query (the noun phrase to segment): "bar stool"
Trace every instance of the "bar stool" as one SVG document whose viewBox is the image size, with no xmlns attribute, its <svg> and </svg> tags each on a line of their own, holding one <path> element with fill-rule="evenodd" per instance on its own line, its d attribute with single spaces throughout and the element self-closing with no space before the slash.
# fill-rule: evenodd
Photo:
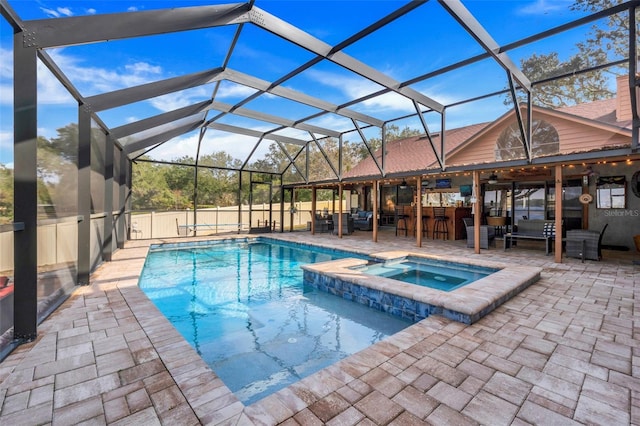
<svg viewBox="0 0 640 426">
<path fill-rule="evenodd" d="M 437 239 L 441 236 L 446 240 L 448 240 L 448 216 L 446 216 L 446 211 L 444 207 L 434 207 L 433 210 L 434 220 L 433 239 Z"/>
<path fill-rule="evenodd" d="M 395 212 L 395 226 L 396 236 L 398 235 L 398 231 L 404 231 L 405 235 L 406 237 L 407 235 L 408 228 L 407 225 L 407 218 L 405 214 L 404 215 L 404 211 L 403 207 L 396 207 Z"/>
<path fill-rule="evenodd" d="M 430 218 L 430 216 L 424 213 L 424 210 L 421 215 L 422 225 L 422 235 L 424 236 L 428 236 L 428 221 Z M 417 222 L 418 218 L 417 209 L 418 208 L 414 209 L 414 235 L 417 229 Z"/>
</svg>

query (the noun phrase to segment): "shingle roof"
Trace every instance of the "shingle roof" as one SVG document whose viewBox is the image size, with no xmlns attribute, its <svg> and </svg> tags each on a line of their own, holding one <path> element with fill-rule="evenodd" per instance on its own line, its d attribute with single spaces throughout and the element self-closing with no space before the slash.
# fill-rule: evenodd
<svg viewBox="0 0 640 426">
<path fill-rule="evenodd" d="M 390 174 L 421 170 L 437 165 L 437 160 L 426 136 L 414 136 L 407 138 L 394 140 L 386 143 L 385 173 Z M 485 122 L 445 131 L 445 151 L 448 152 L 457 147 L 489 124 Z M 371 157 L 367 157 L 345 174 L 345 178 L 375 176 L 381 174 Z M 433 142 L 437 149 L 440 145 L 440 133 L 432 135 Z M 382 150 L 378 149 L 375 153 L 376 160 L 381 163 Z"/>
<path fill-rule="evenodd" d="M 392 141 L 386 144 L 386 154 L 385 172 L 392 175 L 399 173 L 423 170 L 437 166 L 437 160 L 425 136 L 416 136 Z M 556 111 L 614 126 L 632 129 L 632 120 L 618 121 L 616 115 L 616 98 L 601 100 L 556 109 Z M 445 131 L 445 151 L 450 152 L 463 144 L 483 129 L 493 123 L 486 122 Z M 344 175 L 346 178 L 379 176 L 380 172 L 371 157 L 367 157 Z M 440 147 L 440 133 L 432 136 L 435 147 Z M 381 148 L 374 153 L 376 158 L 381 164 Z"/>
<path fill-rule="evenodd" d="M 630 129 L 632 128 L 632 120 L 618 121 L 616 111 L 616 98 L 610 98 L 612 99 L 599 100 L 587 103 L 583 103 L 576 105 L 556 109 L 556 111 L 573 115 L 583 118 L 607 124 Z"/>
</svg>

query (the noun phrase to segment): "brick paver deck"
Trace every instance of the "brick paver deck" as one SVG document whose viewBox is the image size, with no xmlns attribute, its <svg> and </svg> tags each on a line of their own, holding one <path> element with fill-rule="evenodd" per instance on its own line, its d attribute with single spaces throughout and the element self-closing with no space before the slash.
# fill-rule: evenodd
<svg viewBox="0 0 640 426">
<path fill-rule="evenodd" d="M 80 288 L 40 326 L 37 340 L 18 348 L 0 364 L 0 425 L 55 424 L 161 424 L 316 425 L 410 425 L 414 424 L 461 425 L 587 424 L 614 425 L 640 424 L 640 266 L 632 265 L 632 254 L 605 252 L 605 260 L 600 262 L 565 259 L 558 265 L 544 251 L 519 248 L 504 252 L 496 247 L 476 255 L 462 243 L 425 240 L 420 250 L 413 239 L 380 233 L 380 243 L 372 244 L 370 231 L 344 237 L 304 233 L 274 234 L 278 238 L 321 243 L 367 251 L 406 249 L 527 264 L 544 268 L 541 280 L 475 324 L 469 326 L 433 316 L 248 407 L 241 404 L 136 286 L 149 241 L 133 241 L 115 254 L 113 262 L 101 265 L 92 277 L 92 285 Z"/>
</svg>

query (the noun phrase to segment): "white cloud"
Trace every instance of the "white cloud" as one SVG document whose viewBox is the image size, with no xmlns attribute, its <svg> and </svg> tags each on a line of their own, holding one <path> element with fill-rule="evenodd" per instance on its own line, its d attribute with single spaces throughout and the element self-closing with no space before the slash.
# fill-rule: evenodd
<svg viewBox="0 0 640 426">
<path fill-rule="evenodd" d="M 532 3 L 517 10 L 517 13 L 523 15 L 543 15 L 557 12 L 562 11 L 568 11 L 569 6 L 574 3 L 572 0 L 536 0 Z"/>
<path fill-rule="evenodd" d="M 66 16 L 73 16 L 73 13 L 70 8 L 66 7 L 60 7 L 57 9 L 60 14 Z"/>
<path fill-rule="evenodd" d="M 97 10 L 93 8 L 88 8 L 87 10 L 86 8 L 86 13 L 90 15 L 93 15 L 97 13 Z"/>
<path fill-rule="evenodd" d="M 198 134 L 196 133 L 183 138 L 179 137 L 172 140 L 151 151 L 149 156 L 157 160 L 171 161 L 185 156 L 186 155 L 193 157 L 197 148 L 198 138 Z"/>
<path fill-rule="evenodd" d="M 11 131 L 3 130 L 1 131 L 0 132 L 0 152 L 8 151 L 13 149 L 13 132 Z"/>
<path fill-rule="evenodd" d="M 230 98 L 247 97 L 251 95 L 257 90 L 247 86 L 236 84 L 222 84 L 217 94 L 217 98 L 226 99 Z"/>
<path fill-rule="evenodd" d="M 129 6 L 131 7 L 127 8 L 127 11 L 132 12 L 138 11 L 138 7 L 134 6 Z"/>
<path fill-rule="evenodd" d="M 69 92 L 67 91 L 53 75 L 44 64 L 38 62 L 37 70 L 38 76 L 38 104 L 71 104 L 76 102 Z"/>
<path fill-rule="evenodd" d="M 45 13 L 45 15 L 49 16 L 50 17 L 56 17 L 54 18 L 60 17 L 60 13 L 58 11 L 51 9 L 40 7 L 41 11 Z"/>
<path fill-rule="evenodd" d="M 149 101 L 153 107 L 163 112 L 171 111 L 209 98 L 210 94 L 206 87 L 202 86 L 201 86 L 178 92 L 171 93 L 154 98 Z"/>
<path fill-rule="evenodd" d="M 0 84 L 0 105 L 12 105 L 13 103 L 13 86 L 10 84 Z"/>
<path fill-rule="evenodd" d="M 11 82 L 13 81 L 13 54 L 12 50 L 0 48 L 0 55 L 3 59 L 0 63 L 0 105 L 13 105 L 13 87 Z"/>
<path fill-rule="evenodd" d="M 154 66 L 150 64 L 143 62 L 137 62 L 133 64 L 124 65 L 126 70 L 132 73 L 140 74 L 144 73 L 155 74 L 159 74 L 162 72 L 162 68 L 159 66 Z"/>
<path fill-rule="evenodd" d="M 378 91 L 382 89 L 382 86 L 365 79 L 357 77 L 345 77 L 344 75 L 312 70 L 308 70 L 308 75 L 313 78 L 316 83 L 331 87 L 343 93 L 348 100 L 357 99 Z M 415 111 L 412 102 L 404 96 L 394 92 L 390 92 L 365 101 L 360 104 L 364 106 L 364 110 L 359 109 L 362 113 L 369 112 L 369 113 L 382 112 L 409 113 Z"/>
<path fill-rule="evenodd" d="M 248 156 L 257 142 L 256 138 L 209 129 L 205 135 L 200 151 L 202 156 L 218 152 L 223 151 L 235 158 L 244 161 Z M 185 137 L 179 137 L 172 140 L 151 151 L 148 155 L 153 159 L 158 160 L 171 161 L 186 156 L 194 156 L 196 151 L 199 136 L 197 132 Z M 254 156 L 261 157 L 265 154 L 261 153 L 266 150 L 271 141 L 267 140 L 263 140 L 261 144 L 262 149 L 259 147 Z"/>
<path fill-rule="evenodd" d="M 40 7 L 41 11 L 45 13 L 45 15 L 50 16 L 48 17 L 58 18 L 62 16 L 72 16 L 74 15 L 70 7 L 59 7 L 55 9 L 46 8 L 44 7 Z"/>
<path fill-rule="evenodd" d="M 115 68 L 113 69 L 85 66 L 82 59 L 65 54 L 63 49 L 50 50 L 50 55 L 68 77 L 84 95 L 92 95 L 98 93 L 104 93 L 128 87 L 144 84 L 159 79 L 158 75 L 162 73 L 161 67 L 139 62 L 125 66 L 124 70 Z"/>
</svg>

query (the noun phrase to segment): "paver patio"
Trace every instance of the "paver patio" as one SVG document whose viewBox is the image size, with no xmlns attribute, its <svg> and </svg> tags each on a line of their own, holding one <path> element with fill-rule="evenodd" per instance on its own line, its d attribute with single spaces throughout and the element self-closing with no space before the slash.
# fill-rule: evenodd
<svg viewBox="0 0 640 426">
<path fill-rule="evenodd" d="M 139 424 L 337 425 L 486 424 L 494 425 L 555 424 L 586 424 L 617 425 L 640 424 L 640 328 L 637 313 L 640 306 L 640 266 L 631 264 L 637 254 L 605 251 L 603 262 L 566 259 L 558 265 L 543 250 L 490 248 L 477 255 L 462 242 L 425 240 L 419 249 L 413 239 L 380 232 L 379 243 L 372 243 L 370 231 L 344 237 L 299 233 L 277 234 L 273 237 L 369 251 L 404 249 L 525 264 L 544 268 L 540 280 L 475 324 L 467 325 L 432 316 L 257 403 L 244 407 L 136 286 L 150 241 L 132 241 L 115 254 L 113 262 L 101 265 L 92 277 L 92 285 L 79 289 L 55 312 L 39 326 L 38 339 L 17 349 L 0 364 L 0 424 L 15 425 L 46 424 Z"/>
</svg>

